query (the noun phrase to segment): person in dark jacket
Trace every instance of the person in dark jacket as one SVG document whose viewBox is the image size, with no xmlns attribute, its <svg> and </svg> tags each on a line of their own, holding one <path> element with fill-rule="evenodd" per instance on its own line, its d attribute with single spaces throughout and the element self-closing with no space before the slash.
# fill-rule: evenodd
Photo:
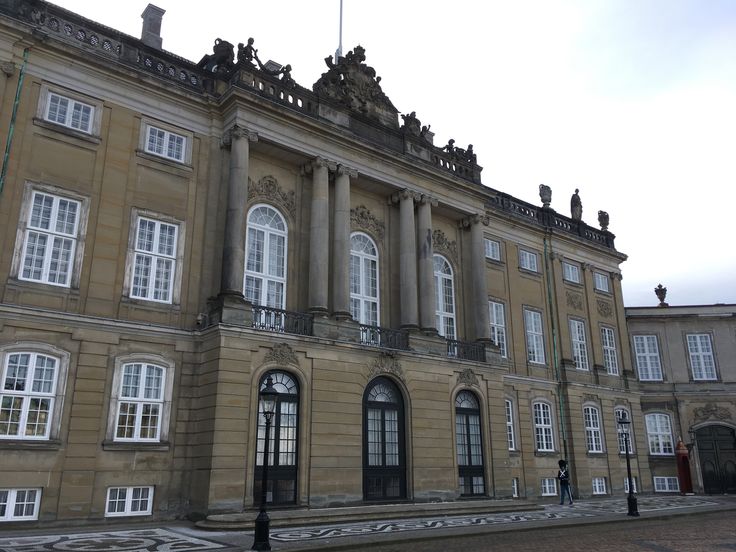
<svg viewBox="0 0 736 552">
<path fill-rule="evenodd" d="M 558 463 L 559 469 L 557 477 L 560 483 L 560 505 L 564 504 L 565 496 L 566 494 L 568 496 L 570 506 L 573 504 L 573 500 L 570 487 L 570 476 L 566 460 L 561 459 Z"/>
</svg>

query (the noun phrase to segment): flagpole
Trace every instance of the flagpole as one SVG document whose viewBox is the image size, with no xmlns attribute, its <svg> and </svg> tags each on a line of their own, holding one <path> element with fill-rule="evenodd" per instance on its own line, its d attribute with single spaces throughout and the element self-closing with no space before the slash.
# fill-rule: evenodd
<svg viewBox="0 0 736 552">
<path fill-rule="evenodd" d="M 341 56 L 342 58 L 342 33 L 343 11 L 343 0 L 340 0 L 340 5 L 339 28 L 339 44 L 337 49 L 335 53 L 335 62 L 336 64 Z"/>
</svg>

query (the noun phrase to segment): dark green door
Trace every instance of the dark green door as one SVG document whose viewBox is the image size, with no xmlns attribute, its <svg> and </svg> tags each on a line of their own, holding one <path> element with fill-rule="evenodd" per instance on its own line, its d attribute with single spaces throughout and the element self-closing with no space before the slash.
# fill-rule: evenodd
<svg viewBox="0 0 736 552">
<path fill-rule="evenodd" d="M 696 436 L 704 488 L 705 493 L 712 494 L 736 493 L 736 435 L 734 429 L 723 426 L 713 425 L 698 429 Z"/>
</svg>

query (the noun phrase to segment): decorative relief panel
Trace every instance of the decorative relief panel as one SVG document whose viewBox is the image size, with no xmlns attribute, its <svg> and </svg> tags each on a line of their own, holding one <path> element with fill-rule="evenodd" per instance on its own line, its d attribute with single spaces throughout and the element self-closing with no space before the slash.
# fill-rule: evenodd
<svg viewBox="0 0 736 552">
<path fill-rule="evenodd" d="M 449 257 L 453 261 L 455 265 L 459 264 L 457 245 L 456 241 L 449 241 L 442 230 L 435 230 L 433 233 L 433 248 L 436 253 L 439 253 Z"/>
<path fill-rule="evenodd" d="M 279 206 L 289 213 L 292 219 L 296 219 L 295 191 L 285 192 L 281 187 L 275 177 L 268 175 L 262 178 L 256 183 L 249 178 L 248 191 L 248 202 L 258 199 L 265 199 Z"/>
<path fill-rule="evenodd" d="M 599 403 L 599 399 L 598 396 L 590 394 L 584 394 L 583 397 L 583 402 L 595 403 Z"/>
<path fill-rule="evenodd" d="M 723 420 L 732 419 L 732 414 L 728 409 L 717 406 L 713 403 L 708 403 L 703 407 L 696 408 L 694 411 L 695 422 L 701 422 L 710 419 Z"/>
<path fill-rule="evenodd" d="M 366 374 L 369 381 L 370 380 L 382 374 L 390 374 L 395 376 L 403 381 L 404 377 L 403 369 L 396 357 L 395 353 L 387 352 L 382 352 L 379 357 L 371 361 L 367 366 L 367 370 Z"/>
<path fill-rule="evenodd" d="M 385 226 L 383 221 L 378 220 L 365 206 L 361 205 L 355 208 L 350 211 L 352 227 L 356 229 L 360 229 L 373 234 L 379 241 L 383 241 L 385 232 Z"/>
<path fill-rule="evenodd" d="M 603 317 L 608 318 L 612 317 L 613 313 L 613 309 L 611 303 L 601 299 L 597 299 L 597 311 L 599 315 Z"/>
<path fill-rule="evenodd" d="M 479 387 L 479 381 L 476 375 L 472 369 L 467 368 L 458 375 L 457 380 L 458 384 L 462 384 Z"/>
<path fill-rule="evenodd" d="M 289 345 L 285 343 L 276 343 L 273 347 L 264 357 L 265 362 L 272 362 L 281 365 L 299 365 L 297 357 Z"/>
<path fill-rule="evenodd" d="M 567 306 L 572 308 L 576 310 L 583 310 L 583 298 L 581 294 L 569 291 L 566 291 L 566 300 Z"/>
</svg>

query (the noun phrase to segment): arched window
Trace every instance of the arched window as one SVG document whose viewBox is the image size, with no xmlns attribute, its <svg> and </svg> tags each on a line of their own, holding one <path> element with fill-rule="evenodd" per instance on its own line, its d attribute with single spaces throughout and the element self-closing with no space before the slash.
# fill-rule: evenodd
<svg viewBox="0 0 736 552">
<path fill-rule="evenodd" d="M 670 415 L 662 413 L 645 414 L 646 429 L 647 430 L 650 454 L 655 455 L 673 455 L 674 451 Z"/>
<path fill-rule="evenodd" d="M 244 293 L 245 298 L 253 304 L 281 309 L 285 309 L 286 282 L 287 227 L 284 219 L 279 212 L 267 205 L 256 205 L 248 212 L 247 223 L 246 250 Z"/>
<path fill-rule="evenodd" d="M 601 422 L 599 408 L 592 406 L 584 406 L 584 418 L 586 439 L 587 449 L 589 453 L 599 453 L 603 452 L 603 442 L 601 434 Z"/>
<path fill-rule="evenodd" d="M 372 381 L 367 388 L 364 397 L 363 448 L 364 500 L 379 500 L 400 499 L 406 497 L 406 474 L 403 400 L 398 388 L 392 381 L 384 377 L 379 377 Z"/>
<path fill-rule="evenodd" d="M 267 494 L 267 502 L 274 504 L 296 504 L 298 446 L 298 412 L 299 390 L 297 381 L 290 374 L 280 371 L 270 371 L 261 378 L 259 390 L 265 387 L 268 376 L 272 377 L 274 387 L 278 392 L 275 414 L 270 425 Z M 254 499 L 257 504 L 260 499 L 265 440 L 265 418 L 263 414 L 263 406 L 259 399 L 256 457 L 256 468 L 254 472 Z"/>
<path fill-rule="evenodd" d="M 554 445 L 553 430 L 551 408 L 548 403 L 540 402 L 533 402 L 533 409 L 535 436 L 535 446 L 537 451 L 544 452 L 551 452 L 555 450 Z"/>
<path fill-rule="evenodd" d="M 459 484 L 461 496 L 485 495 L 484 470 L 479 404 L 475 395 L 468 391 L 460 391 L 455 400 L 455 415 L 457 456 L 459 471 Z"/>
<path fill-rule="evenodd" d="M 454 294 L 453 274 L 452 269 L 448 261 L 442 255 L 434 255 L 433 259 L 434 265 L 436 305 L 436 325 L 438 333 L 448 339 L 456 339 L 455 307 Z"/>
<path fill-rule="evenodd" d="M 353 319 L 362 324 L 378 326 L 380 318 L 379 307 L 378 255 L 376 246 L 372 239 L 363 233 L 352 233 L 351 238 L 350 267 L 350 309 Z"/>
</svg>

